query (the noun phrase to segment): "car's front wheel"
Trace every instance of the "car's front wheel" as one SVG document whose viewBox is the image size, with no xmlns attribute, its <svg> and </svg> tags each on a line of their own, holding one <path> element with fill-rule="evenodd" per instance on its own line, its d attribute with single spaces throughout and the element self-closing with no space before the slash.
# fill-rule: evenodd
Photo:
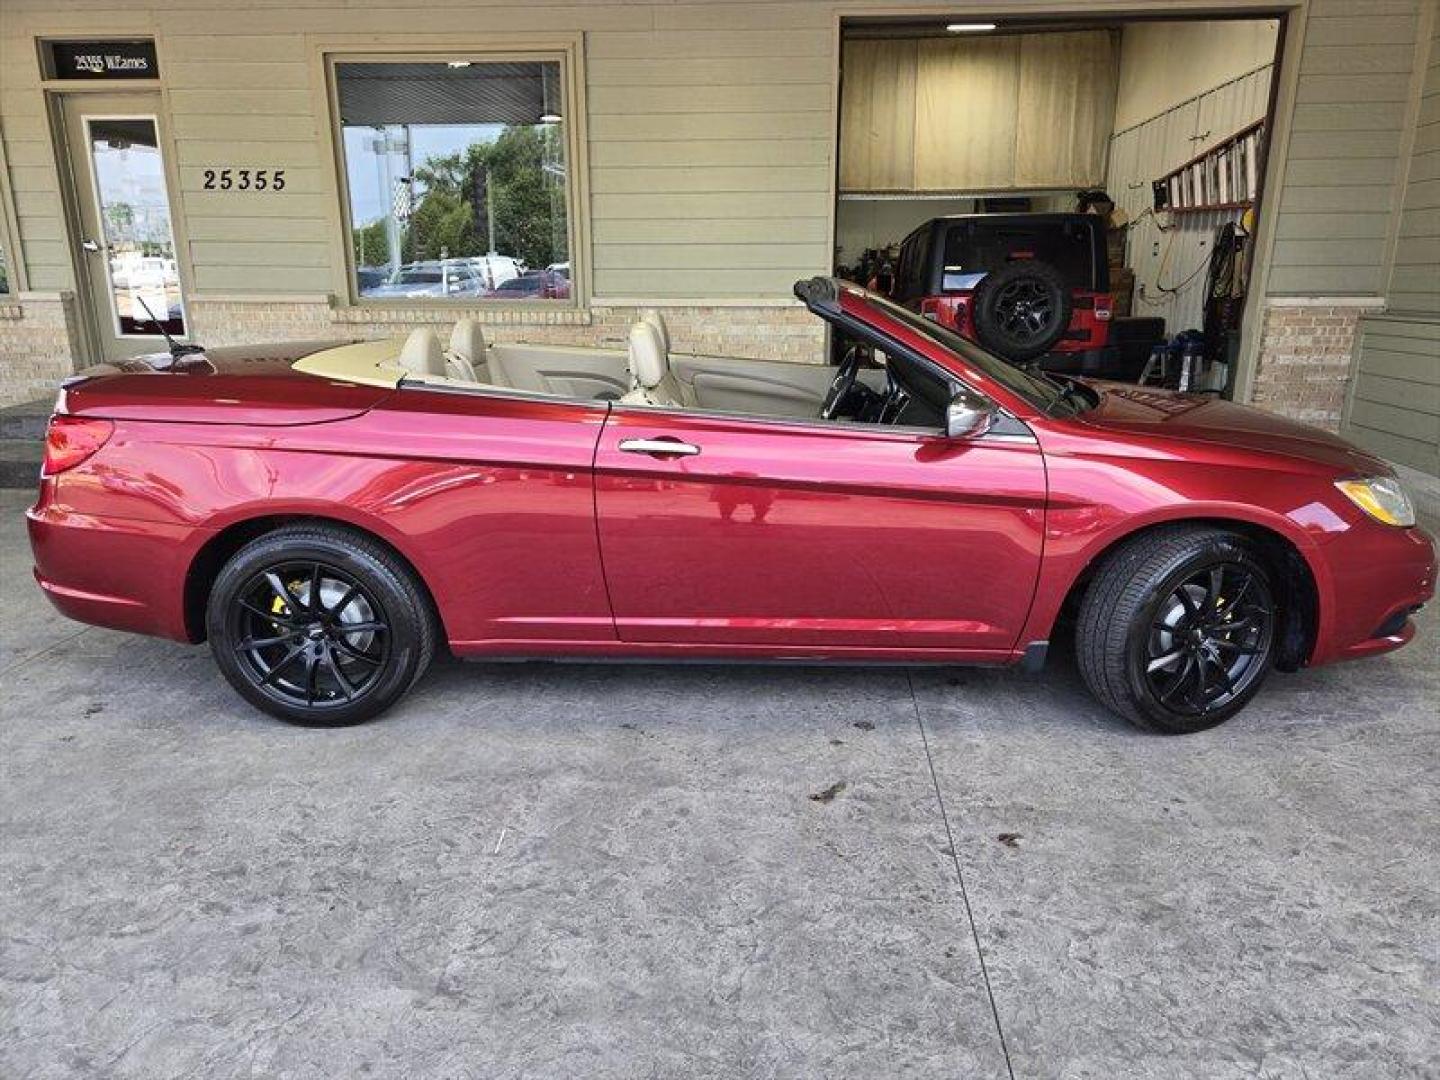
<svg viewBox="0 0 1440 1080">
<path fill-rule="evenodd" d="M 436 635 L 428 603 L 412 572 L 386 548 L 357 532 L 321 524 L 280 528 L 247 544 L 224 565 L 211 589 L 207 612 L 207 630 L 212 652 L 223 674 L 242 696 L 265 711 L 292 723 L 335 726 L 365 722 L 393 704 L 421 677 L 432 659 Z"/>
<path fill-rule="evenodd" d="M 1270 670 L 1275 643 L 1276 607 L 1270 569 L 1244 537 L 1221 529 L 1173 525 L 1140 535 L 1113 553 L 1095 575 L 1082 601 L 1077 632 L 1077 655 L 1082 676 L 1092 692 L 1105 705 L 1143 728 L 1164 733 L 1189 733 L 1212 727 L 1234 715 L 1256 694 Z"/>
</svg>

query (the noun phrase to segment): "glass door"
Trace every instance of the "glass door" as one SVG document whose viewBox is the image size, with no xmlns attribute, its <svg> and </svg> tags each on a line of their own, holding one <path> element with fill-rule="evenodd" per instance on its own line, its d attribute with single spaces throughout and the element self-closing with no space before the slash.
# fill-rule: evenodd
<svg viewBox="0 0 1440 1080">
<path fill-rule="evenodd" d="M 106 360 L 163 348 L 163 334 L 185 337 L 187 323 L 177 259 L 166 171 L 159 138 L 157 94 L 83 95 L 67 98 L 65 110 L 80 230 L 79 244 L 87 302 Z"/>
</svg>

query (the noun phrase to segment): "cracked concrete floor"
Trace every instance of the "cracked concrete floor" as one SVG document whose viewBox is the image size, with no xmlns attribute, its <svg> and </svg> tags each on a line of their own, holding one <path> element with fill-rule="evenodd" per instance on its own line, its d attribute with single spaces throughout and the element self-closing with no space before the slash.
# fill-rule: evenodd
<svg viewBox="0 0 1440 1080">
<path fill-rule="evenodd" d="M 1216 731 L 1179 740 L 1140 736 L 1093 704 L 1064 656 L 1041 678 L 987 671 L 441 664 L 403 706 L 372 726 L 331 732 L 288 728 L 249 710 L 220 679 L 204 650 L 78 627 L 51 612 L 30 579 L 19 492 L 0 499 L 0 1076 L 208 1077 L 1400 1077 L 1440 1073 L 1440 865 L 1435 837 L 1440 786 L 1440 627 L 1427 612 L 1419 642 L 1395 656 L 1274 680 L 1248 712 Z"/>
</svg>

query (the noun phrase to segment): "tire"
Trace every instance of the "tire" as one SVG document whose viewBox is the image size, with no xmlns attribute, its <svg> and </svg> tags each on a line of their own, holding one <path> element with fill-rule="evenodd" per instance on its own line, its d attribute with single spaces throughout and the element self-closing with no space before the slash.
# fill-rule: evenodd
<svg viewBox="0 0 1440 1080">
<path fill-rule="evenodd" d="M 1014 362 L 1025 362 L 1044 355 L 1059 341 L 1069 327 L 1073 310 L 1073 299 L 1070 287 L 1061 273 L 1049 263 L 1033 260 L 1012 263 L 986 275 L 975 288 L 972 305 L 972 319 L 979 342 L 1002 358 Z"/>
<path fill-rule="evenodd" d="M 385 547 L 361 533 L 334 526 L 302 525 L 280 528 L 247 544 L 224 565 L 213 584 L 207 606 L 207 631 L 215 661 L 230 684 L 251 704 L 285 721 L 306 726 L 344 726 L 368 721 L 390 707 L 420 679 L 433 659 L 438 629 L 427 597 L 412 571 Z"/>
<path fill-rule="evenodd" d="M 1168 734 L 1194 733 L 1218 725 L 1242 709 L 1259 690 L 1271 668 L 1276 645 L 1277 619 L 1271 570 L 1242 536 L 1220 529 L 1196 526 L 1170 526 L 1147 532 L 1124 544 L 1107 559 L 1091 582 L 1081 604 L 1077 629 L 1077 660 L 1084 681 L 1101 704 L 1145 730 Z"/>
</svg>

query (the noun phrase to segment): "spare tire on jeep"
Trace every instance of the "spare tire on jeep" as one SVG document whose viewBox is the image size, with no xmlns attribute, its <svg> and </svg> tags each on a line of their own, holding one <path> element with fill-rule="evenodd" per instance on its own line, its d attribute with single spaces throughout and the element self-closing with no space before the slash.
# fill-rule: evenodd
<svg viewBox="0 0 1440 1080">
<path fill-rule="evenodd" d="M 1071 292 L 1063 276 L 1055 267 L 1043 261 L 1029 259 L 1011 263 L 986 275 L 975 288 L 971 306 L 973 323 L 979 343 L 1010 362 L 1025 362 L 1044 355 L 1059 341 L 1069 326 L 1073 308 Z"/>
</svg>

